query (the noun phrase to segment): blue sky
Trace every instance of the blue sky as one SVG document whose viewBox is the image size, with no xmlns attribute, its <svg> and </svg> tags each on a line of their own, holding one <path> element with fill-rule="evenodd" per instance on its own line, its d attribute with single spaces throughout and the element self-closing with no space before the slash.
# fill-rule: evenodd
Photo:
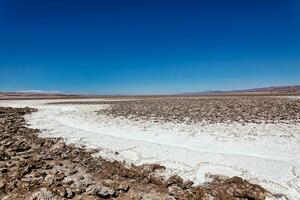
<svg viewBox="0 0 300 200">
<path fill-rule="evenodd" d="M 55 0 L 49 1 L 27 0 L 0 0 L 0 91 L 37 90 L 57 90 L 69 93 L 128 94 L 154 94 L 212 90 L 226 90 L 278 85 L 293 85 L 300 84 L 300 5 L 298 0 L 242 0 L 180 1 L 133 1 L 119 0 L 103 1 Z"/>
</svg>

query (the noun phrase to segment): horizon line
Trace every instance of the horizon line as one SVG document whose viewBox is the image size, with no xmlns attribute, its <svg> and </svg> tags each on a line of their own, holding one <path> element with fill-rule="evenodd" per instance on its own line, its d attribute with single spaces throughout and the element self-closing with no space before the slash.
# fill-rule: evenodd
<svg viewBox="0 0 300 200">
<path fill-rule="evenodd" d="M 279 88 L 299 87 L 299 91 L 300 89 L 300 84 L 296 84 L 294 85 L 276 85 L 266 86 L 251 88 L 244 88 L 228 90 L 212 90 L 192 91 L 179 92 L 162 93 L 148 93 L 150 94 L 142 93 L 137 93 L 133 94 L 125 93 L 108 93 L 104 94 L 96 93 L 66 92 L 57 90 L 37 90 L 33 89 L 25 90 L 5 91 L 0 91 L 0 93 L 8 93 L 27 94 L 34 94 L 47 95 L 45 94 L 52 95 L 68 95 L 73 96 L 71 95 L 81 96 L 79 95 L 88 96 L 140 96 L 138 95 L 143 96 L 167 95 L 171 95 L 198 94 L 219 93 L 240 92 L 255 92 L 250 90 L 274 89 Z"/>
</svg>

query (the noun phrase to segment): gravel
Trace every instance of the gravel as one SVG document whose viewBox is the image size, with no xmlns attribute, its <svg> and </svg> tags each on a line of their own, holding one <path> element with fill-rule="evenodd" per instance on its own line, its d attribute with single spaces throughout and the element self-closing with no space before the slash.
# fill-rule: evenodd
<svg viewBox="0 0 300 200">
<path fill-rule="evenodd" d="M 183 97 L 147 99 L 124 101 L 98 102 L 98 104 L 107 104 L 111 105 L 101 110 L 97 113 L 117 117 L 123 117 L 135 120 L 150 120 L 160 122 L 182 122 L 190 124 L 195 123 L 213 124 L 216 123 L 230 123 L 234 122 L 243 123 L 300 123 L 300 99 L 293 99 L 274 97 L 250 97 L 252 96 L 243 97 L 237 96 L 227 97 L 221 96 L 223 97 Z"/>
</svg>

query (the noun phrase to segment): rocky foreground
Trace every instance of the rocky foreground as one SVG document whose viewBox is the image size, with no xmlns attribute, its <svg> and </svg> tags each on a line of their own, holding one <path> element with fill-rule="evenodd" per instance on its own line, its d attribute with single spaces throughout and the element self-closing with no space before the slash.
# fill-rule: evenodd
<svg viewBox="0 0 300 200">
<path fill-rule="evenodd" d="M 219 176 L 212 177 L 211 182 L 201 186 L 193 186 L 192 181 L 183 181 L 179 176 L 173 176 L 166 178 L 159 176 L 160 172 L 164 170 L 164 166 L 156 165 L 130 166 L 125 163 L 108 161 L 99 157 L 93 157 L 94 150 L 89 150 L 77 147 L 74 145 L 66 145 L 62 139 L 56 138 L 42 138 L 38 137 L 39 130 L 33 129 L 27 127 L 23 116 L 36 110 L 29 108 L 8 108 L 0 107 L 0 199 L 13 200 L 25 199 L 32 200 L 73 199 L 91 200 L 95 199 L 130 199 L 134 200 L 147 199 L 159 200 L 164 199 L 235 199 L 264 200 L 269 194 L 264 188 L 237 177 L 229 178 L 223 178 Z"/>
<path fill-rule="evenodd" d="M 123 117 L 135 120 L 139 120 L 142 119 L 163 122 L 175 122 L 192 124 L 197 123 L 211 124 L 218 123 L 230 123 L 234 122 L 241 123 L 300 123 L 300 100 L 276 97 L 250 96 L 222 96 L 218 97 L 179 97 L 165 98 L 143 99 L 127 101 L 119 101 L 101 102 L 104 104 L 109 104 L 110 106 L 104 109 L 99 110 L 99 114 L 103 114 L 115 117 Z"/>
</svg>

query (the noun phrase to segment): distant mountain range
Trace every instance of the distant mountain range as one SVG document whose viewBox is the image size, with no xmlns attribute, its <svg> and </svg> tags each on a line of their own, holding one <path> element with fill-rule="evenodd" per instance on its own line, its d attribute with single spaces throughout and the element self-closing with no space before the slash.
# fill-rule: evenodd
<svg viewBox="0 0 300 200">
<path fill-rule="evenodd" d="M 61 98 L 75 97 L 78 95 L 67 95 L 60 93 L 53 92 L 51 91 L 47 92 L 33 91 L 21 91 L 19 92 L 0 92 L 0 99 L 43 99 L 54 98 L 52 99 Z"/>
<path fill-rule="evenodd" d="M 300 95 L 300 84 L 295 86 L 284 86 L 268 87 L 248 89 L 242 90 L 220 91 L 215 91 L 193 92 L 188 92 L 177 94 L 171 95 L 172 96 L 180 96 L 184 95 L 188 96 L 207 95 Z M 65 94 L 55 91 L 28 90 L 29 91 L 9 92 L 0 92 L 0 99 L 57 99 L 72 98 L 70 99 L 77 98 L 89 98 L 108 97 L 121 96 L 125 97 L 136 96 L 146 96 L 144 95 L 79 95 L 81 94 L 75 95 Z M 154 96 L 170 96 L 170 95 L 151 95 Z"/>
<path fill-rule="evenodd" d="M 300 94 L 300 85 L 295 85 L 297 86 L 278 86 L 266 87 L 249 89 L 239 90 L 221 91 L 213 91 L 195 92 L 189 92 L 179 94 L 181 95 L 213 95 L 232 94 Z"/>
</svg>

